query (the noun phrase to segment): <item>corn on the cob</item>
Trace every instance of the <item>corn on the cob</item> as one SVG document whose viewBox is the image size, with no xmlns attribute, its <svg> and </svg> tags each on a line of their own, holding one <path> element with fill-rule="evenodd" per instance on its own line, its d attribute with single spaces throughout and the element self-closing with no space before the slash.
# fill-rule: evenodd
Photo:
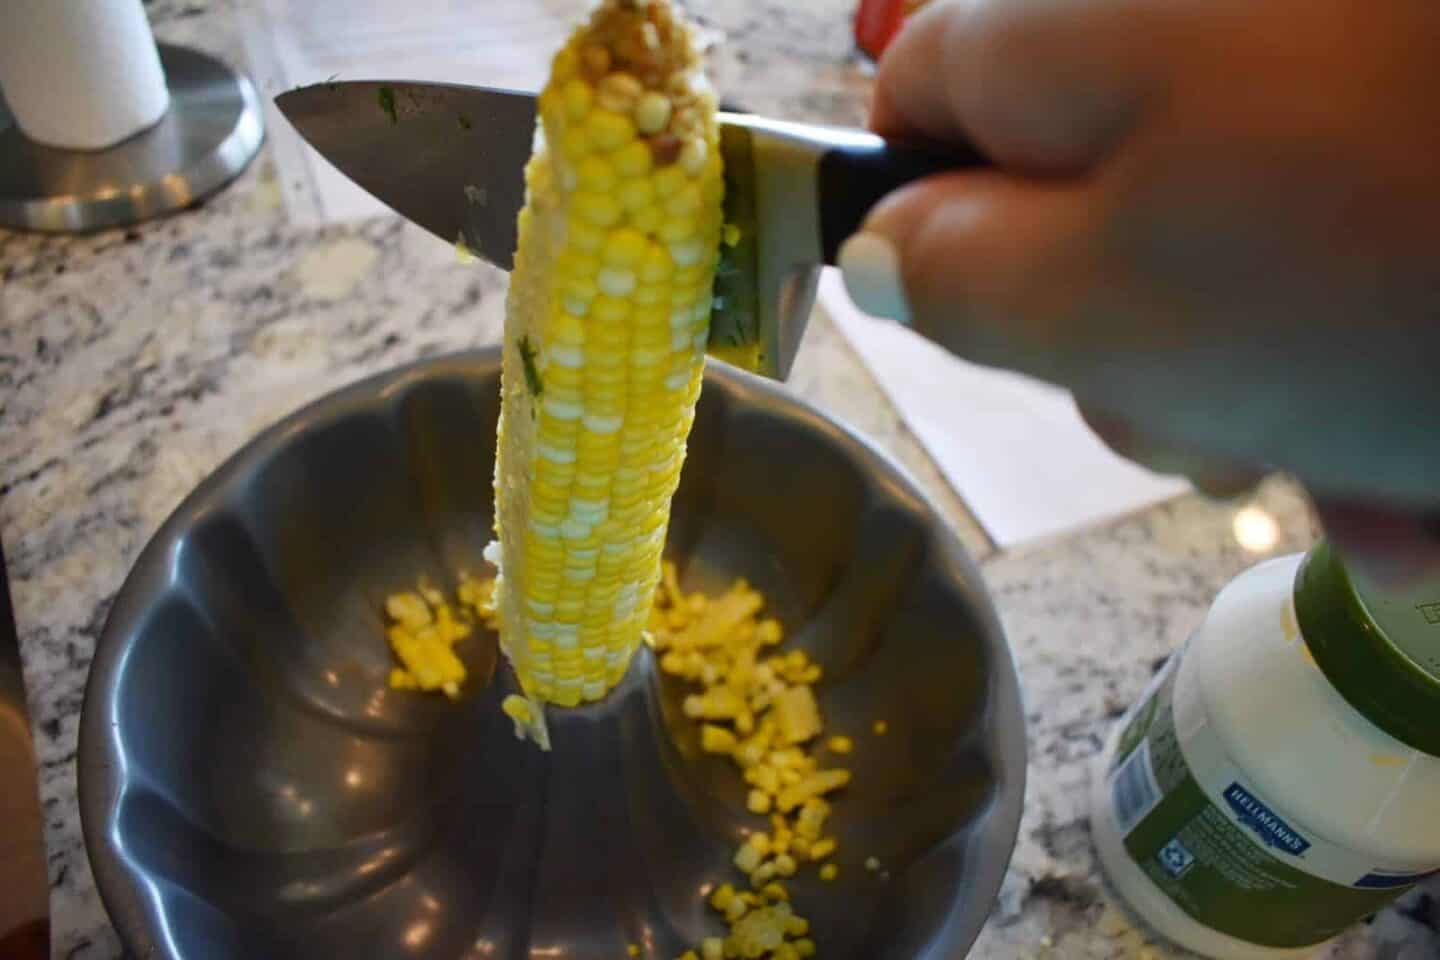
<svg viewBox="0 0 1440 960">
<path fill-rule="evenodd" d="M 643 635 L 660 571 L 661 552 L 701 381 L 722 223 L 723 184 L 714 95 L 707 86 L 691 33 L 665 0 L 605 0 L 554 59 L 550 79 L 539 98 L 539 119 L 507 308 L 496 486 L 501 640 L 524 692 L 534 702 L 571 706 L 600 699 L 622 678 Z"/>
</svg>

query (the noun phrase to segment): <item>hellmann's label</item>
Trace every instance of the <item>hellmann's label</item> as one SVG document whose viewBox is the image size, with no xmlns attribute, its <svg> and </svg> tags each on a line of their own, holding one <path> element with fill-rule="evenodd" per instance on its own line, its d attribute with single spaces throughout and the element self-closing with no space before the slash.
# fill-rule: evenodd
<svg viewBox="0 0 1440 960">
<path fill-rule="evenodd" d="M 1224 790 L 1223 797 L 1239 822 L 1257 836 L 1263 844 L 1294 856 L 1303 855 L 1310 846 L 1309 842 L 1272 811 L 1257 799 L 1239 783 L 1232 783 Z"/>
<path fill-rule="evenodd" d="M 1183 657 L 1178 654 L 1122 722 L 1119 745 L 1108 772 L 1111 812 L 1130 856 L 1162 891 L 1191 916 L 1208 927 L 1265 947 L 1292 948 L 1318 944 L 1377 910 L 1410 887 L 1440 870 L 1416 870 L 1413 865 L 1380 864 L 1293 823 L 1272 799 L 1262 795 L 1226 757 L 1222 745 L 1198 711 L 1205 709 L 1193 695 L 1177 694 L 1177 678 Z"/>
</svg>

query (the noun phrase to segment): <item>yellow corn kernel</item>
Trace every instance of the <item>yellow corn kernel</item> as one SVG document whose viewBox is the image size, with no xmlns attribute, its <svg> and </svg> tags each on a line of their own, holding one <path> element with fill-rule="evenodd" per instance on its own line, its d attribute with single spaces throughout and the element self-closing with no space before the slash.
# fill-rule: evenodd
<svg viewBox="0 0 1440 960">
<path fill-rule="evenodd" d="M 603 108 L 592 112 L 586 120 L 584 129 L 591 143 L 598 149 L 604 151 L 613 151 L 623 146 L 635 138 L 636 132 L 634 124 L 628 116 Z"/>
<path fill-rule="evenodd" d="M 770 794 L 776 793 L 780 788 L 780 780 L 778 772 L 772 767 L 762 763 L 745 770 L 744 779 L 753 786 Z"/>
<path fill-rule="evenodd" d="M 735 898 L 736 892 L 733 886 L 728 883 L 724 883 L 712 893 L 709 901 L 712 908 L 722 911 L 725 910 L 729 903 Z"/>
<path fill-rule="evenodd" d="M 883 736 L 887 734 L 889 727 L 887 722 L 883 720 L 878 720 L 874 722 L 872 729 L 875 736 Z"/>
<path fill-rule="evenodd" d="M 820 861 L 832 855 L 838 847 L 837 841 L 833 838 L 826 838 L 810 845 L 808 854 L 811 861 Z"/>
<path fill-rule="evenodd" d="M 782 789 L 777 798 L 777 805 L 782 812 L 789 812 L 810 798 L 820 796 L 841 788 L 848 784 L 851 776 L 848 770 L 828 770 L 814 773 L 795 784 Z"/>
<path fill-rule="evenodd" d="M 853 741 L 849 737 L 841 735 L 831 737 L 828 741 L 827 745 L 831 752 L 843 755 L 851 753 L 853 749 Z"/>
<path fill-rule="evenodd" d="M 742 957 L 759 957 L 779 949 L 784 942 L 786 926 L 793 912 L 788 903 L 782 902 L 751 911 L 744 919 L 733 928 L 732 936 Z"/>
<path fill-rule="evenodd" d="M 387 597 L 385 605 L 387 615 L 400 625 L 412 630 L 427 626 L 433 622 L 430 608 L 419 593 L 399 593 Z"/>
<path fill-rule="evenodd" d="M 782 742 L 789 744 L 799 744 L 811 739 L 819 734 L 821 726 L 819 707 L 809 686 L 797 686 L 788 688 L 774 700 L 773 706 L 777 719 Z"/>
<path fill-rule="evenodd" d="M 739 742 L 733 733 L 721 727 L 711 724 L 704 724 L 701 731 L 701 747 L 705 752 L 713 754 L 729 754 L 733 752 Z"/>
<path fill-rule="evenodd" d="M 832 881 L 838 876 L 838 868 L 836 864 L 832 863 L 827 863 L 820 868 L 819 873 L 820 879 L 827 882 Z"/>
<path fill-rule="evenodd" d="M 657 133 L 664 129 L 671 119 L 672 105 L 669 98 L 657 92 L 651 91 L 642 95 L 637 102 L 634 113 L 635 122 L 640 133 L 648 135 Z"/>
<path fill-rule="evenodd" d="M 760 866 L 763 856 L 758 849 L 748 843 L 741 845 L 733 859 L 734 864 L 742 873 L 751 874 Z"/>
</svg>

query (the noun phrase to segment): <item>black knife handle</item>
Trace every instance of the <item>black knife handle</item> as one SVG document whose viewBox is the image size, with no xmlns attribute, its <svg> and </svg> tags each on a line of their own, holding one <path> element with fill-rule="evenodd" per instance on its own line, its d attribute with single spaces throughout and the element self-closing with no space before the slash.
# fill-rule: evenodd
<svg viewBox="0 0 1440 960">
<path fill-rule="evenodd" d="M 944 150 L 914 147 L 876 139 L 869 143 L 845 144 L 830 147 L 821 157 L 818 172 L 821 241 L 825 262 L 834 265 L 840 246 L 860 227 L 875 204 L 892 191 L 916 180 L 935 174 L 990 166 L 990 162 L 977 150 L 970 146 L 948 147 Z"/>
</svg>

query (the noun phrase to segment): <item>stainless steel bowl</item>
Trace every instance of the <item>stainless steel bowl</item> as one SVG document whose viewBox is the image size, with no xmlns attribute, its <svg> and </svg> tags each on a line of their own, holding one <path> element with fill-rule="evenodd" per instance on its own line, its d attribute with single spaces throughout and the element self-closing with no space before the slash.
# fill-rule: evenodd
<svg viewBox="0 0 1440 960">
<path fill-rule="evenodd" d="M 265 432 L 205 481 L 154 536 L 116 599 L 92 666 L 83 714 L 79 765 L 84 832 L 99 888 L 125 944 L 139 958 L 626 958 L 628 945 L 667 960 L 721 930 L 700 899 L 707 884 L 738 879 L 728 861 L 739 839 L 756 825 L 733 767 L 699 753 L 694 732 L 676 707 L 684 692 L 642 653 L 619 690 L 600 706 L 552 713 L 552 755 L 515 740 L 497 702 L 509 683 L 489 636 L 461 645 L 472 679 L 460 702 L 387 689 L 390 658 L 378 613 L 383 596 L 423 575 L 447 583 L 458 568 L 478 569 L 491 527 L 492 438 L 498 413 L 499 354 L 489 351 L 424 362 L 361 382 L 312 405 Z M 795 639 L 825 666 L 822 702 L 831 730 L 855 736 L 854 784 L 836 805 L 841 878 L 824 884 L 807 869 L 791 885 L 799 909 L 811 919 L 823 958 L 949 958 L 963 956 L 988 914 L 1012 850 L 1022 803 L 1025 760 L 1023 719 L 1013 663 L 976 569 L 909 481 L 865 443 L 770 383 L 711 364 L 675 509 L 669 546 L 690 584 L 720 587 L 741 574 L 761 587 Z M 870 733 L 876 719 L 888 721 L 887 737 Z"/>
</svg>

